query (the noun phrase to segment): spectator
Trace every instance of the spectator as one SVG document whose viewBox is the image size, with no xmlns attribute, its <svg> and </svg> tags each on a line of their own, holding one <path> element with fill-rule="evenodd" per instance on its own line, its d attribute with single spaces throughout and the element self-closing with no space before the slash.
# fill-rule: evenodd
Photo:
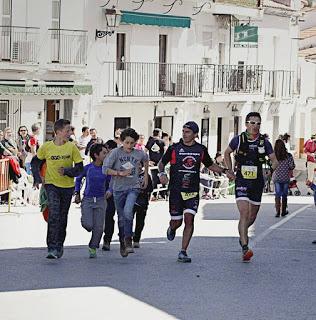
<svg viewBox="0 0 316 320">
<path fill-rule="evenodd" d="M 6 127 L 4 130 L 4 137 L 2 141 L 2 145 L 8 150 L 9 150 L 12 155 L 19 156 L 20 154 L 19 150 L 18 149 L 17 144 L 14 140 L 12 131 L 10 127 Z"/>
<path fill-rule="evenodd" d="M 26 146 L 28 145 L 28 140 L 29 142 L 30 137 L 28 133 L 28 128 L 27 130 L 26 126 L 20 126 L 17 133 L 18 137 L 17 141 L 16 141 L 19 153 L 20 153 L 19 159 L 20 165 L 20 167 L 25 168 L 25 160 L 27 156 Z"/>
<path fill-rule="evenodd" d="M 120 146 L 122 143 L 120 136 L 122 131 L 122 129 L 118 128 L 116 130 L 115 128 L 114 137 L 114 141 L 116 142 L 117 146 Z"/>
<path fill-rule="evenodd" d="M 164 132 L 162 132 L 162 139 L 165 144 L 165 149 L 166 151 L 169 146 L 170 144 L 170 138 L 171 138 L 168 133 Z"/>
<path fill-rule="evenodd" d="M 25 160 L 25 164 L 26 170 L 28 174 L 31 174 L 31 163 L 32 159 L 37 153 L 37 151 L 39 147 L 39 143 L 38 138 L 40 131 L 40 127 L 37 123 L 33 124 L 31 128 L 32 132 L 32 135 L 30 136 L 25 148 L 25 149 L 27 152 L 27 156 Z"/>
<path fill-rule="evenodd" d="M 85 151 L 85 155 L 88 156 L 89 154 L 90 149 L 92 145 L 97 143 L 99 144 L 103 144 L 103 142 L 102 138 L 98 137 L 97 136 L 97 130 L 95 128 L 91 128 L 89 131 L 90 133 L 90 140 L 87 145 Z"/>
<path fill-rule="evenodd" d="M 309 182 L 313 182 L 314 178 L 314 171 L 316 167 L 316 136 L 314 135 L 313 135 L 310 140 L 307 141 L 304 146 L 304 152 L 306 153 L 307 157 L 307 179 Z"/>
<path fill-rule="evenodd" d="M 149 167 L 153 167 L 157 166 L 164 153 L 165 149 L 165 144 L 163 140 L 161 139 L 162 133 L 161 129 L 154 129 L 153 131 L 153 135 L 148 140 L 145 147 L 149 154 Z M 158 176 L 158 168 L 153 168 L 152 170 L 151 168 L 151 173 L 153 185 L 153 189 L 156 189 L 158 184 L 160 183 Z M 157 200 L 157 193 L 153 193 L 152 201 Z"/>
<path fill-rule="evenodd" d="M 83 127 L 82 128 L 82 134 L 79 138 L 78 140 L 78 144 L 77 146 L 80 152 L 80 154 L 83 160 L 85 165 L 87 161 L 88 163 L 88 158 L 89 157 L 85 156 L 85 151 L 89 141 L 90 141 L 89 128 L 90 127 L 85 126 Z"/>
<path fill-rule="evenodd" d="M 139 138 L 135 146 L 135 149 L 145 151 L 145 146 L 144 141 L 145 137 L 142 133 L 141 135 L 140 133 Z"/>
<path fill-rule="evenodd" d="M 276 213 L 275 217 L 280 217 L 280 212 L 282 216 L 288 215 L 287 206 L 287 200 L 288 190 L 290 179 L 290 175 L 291 171 L 295 168 L 295 165 L 293 157 L 287 150 L 284 143 L 281 139 L 275 141 L 274 151 L 279 164 L 273 173 L 272 178 L 275 185 L 275 203 Z"/>
</svg>

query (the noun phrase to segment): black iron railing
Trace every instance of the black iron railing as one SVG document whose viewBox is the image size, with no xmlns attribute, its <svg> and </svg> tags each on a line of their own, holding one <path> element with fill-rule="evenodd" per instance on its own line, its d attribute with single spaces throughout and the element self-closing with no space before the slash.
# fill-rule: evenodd
<svg viewBox="0 0 316 320">
<path fill-rule="evenodd" d="M 295 85 L 297 81 L 295 78 L 295 74 L 293 71 L 277 70 L 272 71 L 265 71 L 265 84 L 264 86 L 265 90 L 264 92 L 266 97 L 274 98 L 278 99 L 285 98 L 290 98 L 297 93 L 296 87 Z"/>
<path fill-rule="evenodd" d="M 39 37 L 39 28 L 30 27 L 10 26 L 0 26 L 0 57 L 1 61 L 24 64 L 25 63 L 38 63 L 39 49 L 38 43 Z"/>
<path fill-rule="evenodd" d="M 205 93 L 228 93 L 232 92 L 241 93 L 262 93 L 263 66 L 244 66 L 193 64 L 169 64 L 129 62 L 106 62 L 104 71 L 106 78 L 105 82 L 100 89 L 103 95 L 108 96 L 118 96 L 123 97 L 127 96 L 144 97 L 174 96 L 177 97 L 198 97 Z"/>
<path fill-rule="evenodd" d="M 86 65 L 87 61 L 87 31 L 83 30 L 54 29 L 49 29 L 50 39 L 50 63 L 56 63 L 70 65 Z"/>
</svg>

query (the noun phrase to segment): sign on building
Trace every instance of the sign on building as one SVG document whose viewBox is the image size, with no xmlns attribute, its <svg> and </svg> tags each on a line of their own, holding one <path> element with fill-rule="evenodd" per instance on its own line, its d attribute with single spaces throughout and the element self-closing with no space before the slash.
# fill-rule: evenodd
<svg viewBox="0 0 316 320">
<path fill-rule="evenodd" d="M 235 26 L 234 29 L 234 47 L 258 48 L 258 27 L 256 26 L 242 25 L 240 26 Z"/>
</svg>

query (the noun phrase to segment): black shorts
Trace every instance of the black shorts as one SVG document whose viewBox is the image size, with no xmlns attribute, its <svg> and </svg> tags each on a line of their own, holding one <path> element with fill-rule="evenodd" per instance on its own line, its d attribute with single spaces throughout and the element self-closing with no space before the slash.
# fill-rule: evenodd
<svg viewBox="0 0 316 320">
<path fill-rule="evenodd" d="M 192 192 L 188 193 L 184 192 L 170 190 L 169 201 L 169 211 L 171 216 L 171 220 L 182 220 L 183 218 L 183 214 L 185 213 L 189 213 L 193 215 L 197 214 L 199 203 L 199 192 Z"/>
<path fill-rule="evenodd" d="M 243 200 L 249 201 L 251 203 L 256 205 L 260 205 L 261 204 L 261 200 L 264 187 L 264 181 L 263 177 L 259 177 L 256 179 L 245 179 L 240 175 L 237 172 L 237 175 L 235 183 L 235 193 L 236 201 Z"/>
</svg>

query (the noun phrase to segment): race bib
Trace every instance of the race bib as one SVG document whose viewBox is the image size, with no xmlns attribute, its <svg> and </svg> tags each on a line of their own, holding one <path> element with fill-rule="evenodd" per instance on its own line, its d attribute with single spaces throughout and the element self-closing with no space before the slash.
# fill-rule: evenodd
<svg viewBox="0 0 316 320">
<path fill-rule="evenodd" d="M 195 198 L 198 194 L 198 192 L 191 192 L 189 193 L 185 192 L 181 192 L 182 199 L 184 200 L 188 200 L 192 198 Z"/>
<path fill-rule="evenodd" d="M 241 173 L 243 178 L 246 179 L 257 179 L 257 166 L 252 166 L 242 165 L 241 168 Z"/>
</svg>

